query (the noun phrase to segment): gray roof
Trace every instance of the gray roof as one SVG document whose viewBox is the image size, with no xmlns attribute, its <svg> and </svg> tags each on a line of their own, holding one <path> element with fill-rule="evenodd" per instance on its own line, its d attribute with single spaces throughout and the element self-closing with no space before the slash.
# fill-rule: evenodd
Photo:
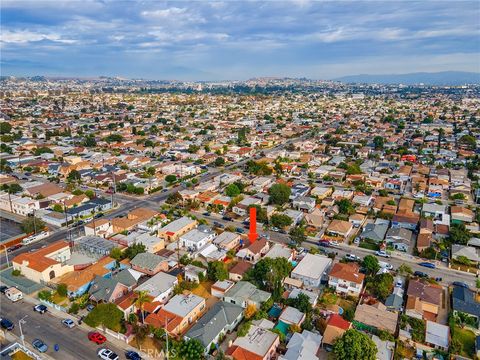
<svg viewBox="0 0 480 360">
<path fill-rule="evenodd" d="M 480 303 L 476 302 L 474 296 L 474 292 L 469 289 L 459 286 L 455 286 L 452 292 L 452 306 L 453 310 L 457 311 L 476 316 L 478 318 L 480 318 Z"/>
<path fill-rule="evenodd" d="M 266 301 L 270 298 L 271 294 L 265 291 L 258 289 L 254 285 L 249 282 L 245 281 L 239 281 L 229 290 L 225 293 L 225 297 L 235 298 L 240 300 L 245 301 L 249 300 L 257 303 L 261 303 Z"/>
<path fill-rule="evenodd" d="M 359 237 L 366 238 L 376 241 L 383 241 L 385 237 L 388 227 L 388 225 L 382 224 L 370 224 L 370 223 L 365 226 L 364 230 Z"/>
<path fill-rule="evenodd" d="M 197 339 L 206 348 L 226 326 L 233 324 L 238 317 L 243 313 L 243 308 L 237 305 L 221 301 L 214 304 L 212 308 L 200 318 L 194 326 L 186 333 L 185 337 L 192 339 Z"/>
<path fill-rule="evenodd" d="M 137 266 L 146 269 L 150 270 L 154 270 L 160 263 L 167 260 L 167 259 L 161 256 L 154 254 L 146 252 L 144 253 L 140 253 L 135 256 L 131 261 L 131 265 Z"/>
<path fill-rule="evenodd" d="M 403 296 L 404 292 L 403 289 L 399 288 L 395 288 L 393 292 L 386 298 L 385 302 L 385 306 L 390 309 L 396 310 L 400 310 L 402 308 L 403 304 Z"/>
<path fill-rule="evenodd" d="M 287 345 L 287 352 L 282 356 L 278 359 L 285 360 L 296 360 L 300 359 L 305 360 L 318 360 L 318 357 L 316 355 L 321 344 L 322 336 L 318 334 L 313 333 L 305 329 L 302 333 L 294 333 Z"/>
<path fill-rule="evenodd" d="M 136 284 L 136 280 L 127 268 L 109 278 L 105 278 L 97 275 L 94 279 L 93 284 L 89 290 L 89 294 L 94 297 L 96 301 L 108 301 L 112 293 L 112 292 L 119 283 L 124 285 L 130 287 Z"/>
<path fill-rule="evenodd" d="M 411 241 L 412 237 L 412 231 L 404 228 L 394 227 L 392 228 L 390 228 L 387 233 L 387 237 L 391 237 L 400 238 L 409 241 Z"/>
</svg>

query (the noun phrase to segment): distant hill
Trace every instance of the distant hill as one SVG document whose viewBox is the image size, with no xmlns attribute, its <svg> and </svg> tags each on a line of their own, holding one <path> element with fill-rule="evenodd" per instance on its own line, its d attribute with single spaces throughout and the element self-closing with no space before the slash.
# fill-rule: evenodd
<svg viewBox="0 0 480 360">
<path fill-rule="evenodd" d="M 410 85 L 422 83 L 428 85 L 449 85 L 480 84 L 480 73 L 455 71 L 447 71 L 443 72 L 435 72 L 431 73 L 423 72 L 403 74 L 389 74 L 379 75 L 363 74 L 346 76 L 334 79 L 334 80 L 348 83 L 368 83 L 391 84 L 403 84 Z"/>
</svg>

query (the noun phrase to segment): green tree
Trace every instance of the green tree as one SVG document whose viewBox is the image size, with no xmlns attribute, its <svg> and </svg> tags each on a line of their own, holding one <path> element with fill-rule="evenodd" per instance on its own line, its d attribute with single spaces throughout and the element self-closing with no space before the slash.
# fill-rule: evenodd
<svg viewBox="0 0 480 360">
<path fill-rule="evenodd" d="M 376 360 L 377 347 L 367 334 L 354 329 L 349 329 L 339 338 L 335 342 L 333 346 L 333 351 L 336 360 Z"/>
<path fill-rule="evenodd" d="M 30 233 L 42 231 L 45 227 L 45 222 L 38 218 L 34 217 L 28 217 L 24 220 L 23 220 L 20 226 L 23 232 L 27 234 L 31 234 Z"/>
<path fill-rule="evenodd" d="M 146 252 L 146 248 L 144 244 L 140 243 L 135 243 L 131 245 L 124 251 L 124 253 L 123 257 L 132 260 L 137 254 Z"/>
<path fill-rule="evenodd" d="M 282 284 L 283 279 L 289 275 L 292 269 L 291 263 L 285 258 L 279 258 L 275 259 L 269 258 L 263 258 L 254 265 L 247 273 L 246 279 L 251 281 L 261 288 L 271 292 L 275 298 L 280 297 L 283 289 Z"/>
<path fill-rule="evenodd" d="M 15 194 L 19 192 L 23 191 L 23 190 L 22 186 L 17 183 L 14 183 L 10 184 L 5 184 L 1 186 L 2 190 L 3 190 L 10 194 Z"/>
<path fill-rule="evenodd" d="M 81 175 L 76 169 L 70 171 L 67 177 L 67 181 L 69 182 L 73 182 L 80 181 L 81 179 Z"/>
<path fill-rule="evenodd" d="M 151 302 L 151 299 L 149 295 L 148 291 L 144 290 L 142 291 L 137 291 L 136 293 L 135 306 L 140 312 L 142 316 L 142 323 L 144 323 L 144 305 L 147 303 Z"/>
<path fill-rule="evenodd" d="M 88 147 L 95 147 L 97 145 L 95 137 L 92 135 L 88 135 L 90 136 L 85 137 L 84 141 L 82 143 L 83 146 Z"/>
<path fill-rule="evenodd" d="M 384 145 L 384 138 L 381 136 L 375 136 L 373 140 L 373 142 L 375 149 L 379 149 L 377 150 L 383 149 Z"/>
<path fill-rule="evenodd" d="M 299 246 L 305 241 L 307 240 L 307 237 L 305 233 L 305 229 L 303 227 L 297 226 L 295 227 L 294 227 L 290 230 L 289 235 L 292 241 L 296 243 Z"/>
<path fill-rule="evenodd" d="M 109 256 L 114 259 L 118 261 L 120 261 L 122 259 L 123 255 L 123 253 L 121 249 L 117 247 L 111 248 Z"/>
<path fill-rule="evenodd" d="M 362 264 L 368 274 L 376 274 L 380 269 L 380 267 L 378 259 L 373 255 L 368 255 L 364 257 Z"/>
<path fill-rule="evenodd" d="M 52 210 L 56 212 L 63 213 L 64 211 L 64 209 L 62 205 L 57 203 L 53 205 Z"/>
<path fill-rule="evenodd" d="M 226 165 L 225 164 L 225 159 L 222 157 L 217 157 L 214 162 L 214 165 L 218 167 Z"/>
<path fill-rule="evenodd" d="M 351 215 L 355 213 L 355 208 L 351 201 L 347 199 L 342 199 L 337 201 L 334 203 L 338 206 L 340 214 L 349 215 Z"/>
<path fill-rule="evenodd" d="M 384 301 L 391 292 L 393 285 L 393 280 L 394 282 L 393 276 L 389 273 L 382 273 L 375 276 L 368 281 L 367 285 L 367 289 L 372 293 L 378 298 L 383 301 Z"/>
<path fill-rule="evenodd" d="M 207 275 L 210 280 L 214 281 L 218 281 L 218 280 L 222 281 L 228 278 L 228 271 L 225 265 L 222 261 L 213 261 L 208 263 Z"/>
<path fill-rule="evenodd" d="M 293 307 L 306 314 L 311 312 L 312 310 L 312 306 L 310 302 L 310 300 L 308 296 L 300 292 L 296 298 L 289 298 L 287 301 L 288 305 Z"/>
<path fill-rule="evenodd" d="M 468 135 L 464 135 L 459 139 L 459 143 L 468 147 L 469 149 L 474 150 L 476 149 L 476 139 L 474 136 Z"/>
<path fill-rule="evenodd" d="M 240 190 L 237 186 L 236 184 L 232 183 L 227 186 L 225 190 L 227 196 L 232 197 L 232 198 L 236 196 L 240 195 L 241 191 Z"/>
<path fill-rule="evenodd" d="M 275 184 L 270 187 L 268 191 L 270 198 L 270 203 L 278 205 L 282 205 L 288 202 L 291 194 L 291 189 L 287 185 L 279 183 L 280 184 Z"/>
<path fill-rule="evenodd" d="M 279 228 L 283 228 L 288 226 L 292 224 L 293 220 L 288 216 L 284 214 L 275 214 L 273 215 L 272 215 L 270 220 L 272 225 Z"/>
<path fill-rule="evenodd" d="M 114 331 L 120 331 L 121 327 L 121 322 L 124 316 L 123 312 L 113 303 L 100 303 L 85 317 L 84 322 L 88 325 L 94 328 L 101 326 L 108 328 Z"/>
<path fill-rule="evenodd" d="M 402 263 L 398 269 L 398 273 L 401 275 L 405 276 L 413 274 L 413 272 L 412 268 L 408 265 L 404 263 Z"/>
<path fill-rule="evenodd" d="M 104 138 L 104 142 L 105 141 L 109 143 L 113 143 L 122 142 L 124 138 L 123 137 L 122 135 L 118 134 L 111 134 Z"/>
<path fill-rule="evenodd" d="M 200 360 L 204 358 L 204 349 L 202 345 L 198 340 L 194 339 L 190 339 L 186 341 L 185 340 L 181 342 L 179 350 L 179 353 L 182 359 L 189 360 Z"/>
<path fill-rule="evenodd" d="M 68 293 L 68 291 L 67 284 L 63 283 L 59 283 L 56 289 L 56 290 L 59 296 L 66 297 Z"/>
<path fill-rule="evenodd" d="M 175 175 L 171 174 L 170 174 L 165 177 L 165 181 L 169 182 L 167 183 L 172 183 L 176 181 L 177 179 L 177 177 Z"/>
<path fill-rule="evenodd" d="M 176 204 L 181 201 L 184 200 L 179 192 L 176 192 L 169 195 L 166 201 L 169 204 Z"/>
<path fill-rule="evenodd" d="M 0 134 L 2 135 L 11 133 L 12 127 L 8 122 L 0 122 Z"/>
<path fill-rule="evenodd" d="M 53 152 L 50 148 L 46 147 L 39 147 L 35 149 L 34 153 L 36 156 L 40 156 L 41 154 L 48 153 L 53 153 Z"/>
<path fill-rule="evenodd" d="M 454 244 L 458 244 L 465 245 L 467 244 L 471 237 L 471 235 L 470 231 L 466 228 L 465 224 L 461 223 L 462 224 L 452 224 L 450 228 L 449 235 L 449 242 Z"/>
<path fill-rule="evenodd" d="M 95 192 L 93 190 L 89 189 L 85 191 L 85 195 L 90 199 L 96 198 L 95 197 Z"/>
<path fill-rule="evenodd" d="M 257 222 L 266 223 L 268 222 L 268 217 L 266 209 L 261 207 L 260 205 L 254 204 L 255 205 L 250 205 L 248 206 L 248 210 L 253 207 L 257 209 L 256 212 L 257 216 Z"/>
</svg>

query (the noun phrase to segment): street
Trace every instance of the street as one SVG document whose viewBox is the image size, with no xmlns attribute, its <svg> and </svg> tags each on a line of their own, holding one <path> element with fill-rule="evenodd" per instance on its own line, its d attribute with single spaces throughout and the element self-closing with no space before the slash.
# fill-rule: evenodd
<svg viewBox="0 0 480 360">
<path fill-rule="evenodd" d="M 33 311 L 33 305 L 23 300 L 14 303 L 10 301 L 2 294 L 0 314 L 1 319 L 5 317 L 14 323 L 15 327 L 13 333 L 20 338 L 19 320 L 26 315 L 25 322 L 22 326 L 23 333 L 25 337 L 25 343 L 31 348 L 31 344 L 34 339 L 39 338 L 48 345 L 48 350 L 46 354 L 55 359 L 69 360 L 84 359 L 89 360 L 97 358 L 97 350 L 101 348 L 107 347 L 117 353 L 120 358 L 124 358 L 124 350 L 117 347 L 108 341 L 103 345 L 97 345 L 87 339 L 88 332 L 79 326 L 69 329 L 61 323 L 62 319 L 53 315 L 49 312 L 42 314 Z M 59 351 L 55 353 L 54 348 L 55 343 L 59 345 Z"/>
</svg>

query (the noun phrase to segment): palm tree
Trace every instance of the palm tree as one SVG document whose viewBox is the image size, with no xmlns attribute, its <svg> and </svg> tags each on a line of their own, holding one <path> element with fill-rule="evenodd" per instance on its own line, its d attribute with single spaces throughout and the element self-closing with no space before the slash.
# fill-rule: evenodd
<svg viewBox="0 0 480 360">
<path fill-rule="evenodd" d="M 151 302 L 151 299 L 149 295 L 148 291 L 142 290 L 144 291 L 140 291 L 136 292 L 137 295 L 137 299 L 135 301 L 135 306 L 141 311 L 142 319 L 142 325 L 144 322 L 144 313 L 143 309 L 145 304 Z"/>
</svg>

